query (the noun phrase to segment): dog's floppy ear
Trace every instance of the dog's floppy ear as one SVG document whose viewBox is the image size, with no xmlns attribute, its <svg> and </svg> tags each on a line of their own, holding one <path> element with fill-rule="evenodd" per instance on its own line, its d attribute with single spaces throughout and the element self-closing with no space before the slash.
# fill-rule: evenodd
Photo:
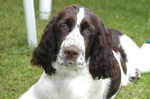
<svg viewBox="0 0 150 99">
<path fill-rule="evenodd" d="M 51 75 L 55 73 L 55 68 L 54 70 L 51 63 L 54 61 L 56 61 L 57 48 L 56 43 L 55 29 L 55 25 L 58 17 L 57 18 L 57 14 L 55 15 L 54 15 L 50 21 L 45 29 L 39 44 L 34 50 L 32 57 L 31 62 L 33 65 L 42 66 L 47 74 Z"/>
<path fill-rule="evenodd" d="M 100 19 L 99 20 L 99 21 L 97 25 L 98 32 L 96 38 L 94 42 L 94 46 L 91 53 L 90 58 L 90 65 L 89 69 L 91 74 L 93 78 L 94 79 L 98 79 L 103 78 L 101 79 L 108 78 L 112 78 L 116 76 L 117 76 L 118 72 L 118 62 L 116 60 L 112 51 L 113 45 L 112 46 L 112 41 L 109 34 L 107 29 L 104 26 L 104 25 Z"/>
</svg>

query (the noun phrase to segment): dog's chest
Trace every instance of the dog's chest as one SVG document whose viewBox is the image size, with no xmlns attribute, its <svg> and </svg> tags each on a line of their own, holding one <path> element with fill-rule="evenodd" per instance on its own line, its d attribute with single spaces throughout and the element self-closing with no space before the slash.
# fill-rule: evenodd
<svg viewBox="0 0 150 99">
<path fill-rule="evenodd" d="M 56 97 L 59 99 L 81 99 L 78 97 L 82 97 L 88 93 L 91 85 L 91 83 L 90 79 L 85 79 L 81 77 L 72 78 L 65 76 L 67 75 L 62 75 L 60 76 L 55 78 L 54 83 L 55 88 L 56 90 L 56 94 L 57 92 Z"/>
<path fill-rule="evenodd" d="M 52 94 L 51 94 L 54 99 L 94 99 L 93 96 L 96 99 L 97 99 L 96 97 L 100 97 L 102 93 L 98 91 L 100 90 L 99 88 L 101 85 L 100 81 L 92 81 L 94 80 L 90 78 L 85 76 L 81 76 L 73 78 L 71 78 L 65 75 L 63 75 L 55 77 L 55 79 L 53 79 L 53 83 L 54 89 L 51 90 Z"/>
</svg>

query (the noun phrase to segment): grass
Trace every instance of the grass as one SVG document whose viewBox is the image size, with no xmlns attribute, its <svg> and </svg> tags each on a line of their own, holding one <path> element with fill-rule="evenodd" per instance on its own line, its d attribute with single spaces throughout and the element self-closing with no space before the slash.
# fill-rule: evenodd
<svg viewBox="0 0 150 99">
<path fill-rule="evenodd" d="M 27 38 L 25 25 L 24 14 L 23 4 L 22 0 L 0 0 L 0 99 L 15 99 L 28 90 L 33 84 L 37 82 L 43 71 L 44 70 L 30 65 L 30 61 L 32 53 L 34 48 L 30 48 L 27 43 Z M 150 7 L 150 0 L 53 0 L 52 7 L 52 15 L 58 12 L 66 6 L 73 4 L 78 4 L 86 7 L 93 10 L 103 21 L 106 27 L 112 28 L 116 29 L 129 36 L 136 42 L 139 47 L 144 43 L 145 43 L 148 38 L 150 38 L 150 26 L 148 23 L 148 15 Z M 150 74 L 148 73 L 142 75 L 142 78 L 129 84 L 129 85 L 122 87 L 117 96 L 116 99 L 150 99 Z M 39 4 L 38 0 L 34 0 L 37 31 L 38 43 L 40 39 L 42 34 L 42 33 L 48 22 L 48 20 L 44 21 L 39 19 L 39 13 L 38 8 Z"/>
</svg>

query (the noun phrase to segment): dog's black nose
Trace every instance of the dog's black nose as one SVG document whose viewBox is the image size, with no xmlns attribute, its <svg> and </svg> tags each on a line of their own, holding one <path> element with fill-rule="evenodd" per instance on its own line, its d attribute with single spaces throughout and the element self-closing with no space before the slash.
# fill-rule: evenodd
<svg viewBox="0 0 150 99">
<path fill-rule="evenodd" d="M 78 57 L 80 52 L 81 51 L 77 48 L 72 46 L 71 47 L 67 47 L 64 49 L 64 53 L 68 59 L 74 59 Z"/>
</svg>

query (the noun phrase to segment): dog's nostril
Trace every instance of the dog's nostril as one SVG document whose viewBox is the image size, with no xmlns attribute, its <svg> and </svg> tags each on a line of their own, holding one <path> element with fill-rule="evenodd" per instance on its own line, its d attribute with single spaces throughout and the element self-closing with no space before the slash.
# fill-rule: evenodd
<svg viewBox="0 0 150 99">
<path fill-rule="evenodd" d="M 79 54 L 80 53 L 74 52 L 73 54 L 73 58 L 76 58 Z"/>
<path fill-rule="evenodd" d="M 73 53 L 73 55 L 79 55 L 77 53 Z"/>
<path fill-rule="evenodd" d="M 66 55 L 69 55 L 71 53 L 68 51 L 67 50 Z"/>
<path fill-rule="evenodd" d="M 78 57 L 80 51 L 78 51 L 80 50 L 74 47 L 66 47 L 64 51 L 64 53 L 68 59 L 74 59 Z"/>
</svg>

